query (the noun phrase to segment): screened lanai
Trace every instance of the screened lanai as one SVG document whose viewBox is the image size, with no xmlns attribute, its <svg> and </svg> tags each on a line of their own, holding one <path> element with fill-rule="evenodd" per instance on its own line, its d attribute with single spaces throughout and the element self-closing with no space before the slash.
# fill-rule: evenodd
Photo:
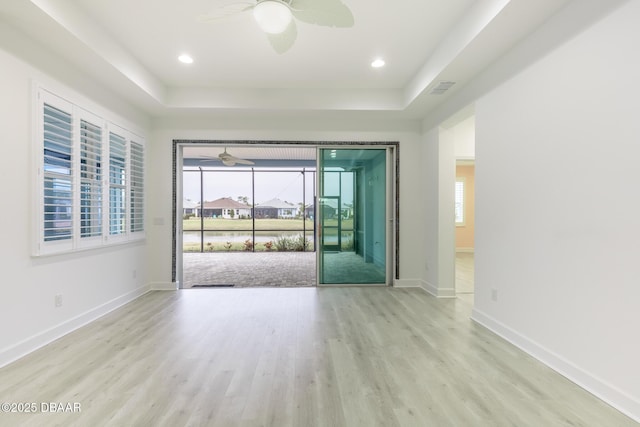
<svg viewBox="0 0 640 427">
<path fill-rule="evenodd" d="M 180 190 L 176 197 L 176 280 L 182 288 L 270 286 L 313 286 L 317 283 L 330 284 L 388 284 L 391 270 L 390 239 L 393 223 L 393 211 L 390 197 L 388 147 L 320 147 L 308 144 L 297 145 L 248 143 L 230 144 L 177 143 L 177 158 L 182 166 L 177 184 Z"/>
<path fill-rule="evenodd" d="M 316 172 L 315 151 L 314 147 L 204 146 L 185 146 L 183 153 L 182 189 L 183 195 L 182 219 L 183 287 L 315 286 L 315 176 Z"/>
</svg>

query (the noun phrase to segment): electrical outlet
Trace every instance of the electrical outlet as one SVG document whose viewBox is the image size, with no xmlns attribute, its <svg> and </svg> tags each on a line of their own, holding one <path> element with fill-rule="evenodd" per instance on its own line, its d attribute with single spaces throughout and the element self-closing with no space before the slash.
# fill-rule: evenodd
<svg viewBox="0 0 640 427">
<path fill-rule="evenodd" d="M 63 304 L 63 299 L 61 294 L 57 294 L 56 296 L 55 294 L 54 303 L 55 307 L 61 307 Z"/>
<path fill-rule="evenodd" d="M 497 302 L 498 300 L 498 290 L 494 288 L 492 288 L 491 291 L 491 297 L 492 301 Z"/>
</svg>

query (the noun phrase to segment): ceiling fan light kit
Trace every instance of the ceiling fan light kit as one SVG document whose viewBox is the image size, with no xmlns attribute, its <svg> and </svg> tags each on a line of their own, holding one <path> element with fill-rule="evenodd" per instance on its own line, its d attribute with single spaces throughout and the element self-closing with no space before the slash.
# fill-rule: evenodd
<svg viewBox="0 0 640 427">
<path fill-rule="evenodd" d="M 292 13 L 288 4 L 280 0 L 262 0 L 257 3 L 253 10 L 254 18 L 262 30 L 269 34 L 279 34 L 285 31 L 291 22 L 292 18 Z"/>
<path fill-rule="evenodd" d="M 215 22 L 235 14 L 251 11 L 255 21 L 264 34 L 276 53 L 281 54 L 287 52 L 294 44 L 297 37 L 297 22 L 332 28 L 349 28 L 354 26 L 354 18 L 352 13 L 342 0 L 216 0 L 226 3 L 207 15 L 201 15 L 197 18 L 199 22 L 206 23 Z"/>
</svg>

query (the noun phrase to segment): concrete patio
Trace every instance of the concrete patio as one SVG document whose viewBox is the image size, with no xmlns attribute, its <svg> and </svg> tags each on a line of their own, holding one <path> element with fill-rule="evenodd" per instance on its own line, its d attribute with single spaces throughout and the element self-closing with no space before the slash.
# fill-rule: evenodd
<svg viewBox="0 0 640 427">
<path fill-rule="evenodd" d="M 312 252 L 209 252 L 207 253 L 184 253 L 184 261 L 183 288 L 202 287 L 307 287 L 316 285 L 316 253 Z M 348 252 L 333 252 L 325 254 L 324 283 L 339 283 L 364 284 L 385 283 L 385 271 L 375 264 L 366 262 L 360 255 Z"/>
<path fill-rule="evenodd" d="M 249 287 L 303 287 L 316 286 L 316 252 L 210 252 L 208 253 L 183 253 L 183 288 L 218 286 Z"/>
</svg>

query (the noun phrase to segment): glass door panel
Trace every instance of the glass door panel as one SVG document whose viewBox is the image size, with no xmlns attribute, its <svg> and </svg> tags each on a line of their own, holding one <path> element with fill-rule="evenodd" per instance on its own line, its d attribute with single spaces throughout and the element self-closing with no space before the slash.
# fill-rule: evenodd
<svg viewBox="0 0 640 427">
<path fill-rule="evenodd" d="M 341 246 L 341 217 L 337 213 L 337 209 L 336 207 L 340 205 L 340 196 L 329 196 L 327 197 L 320 197 L 320 207 L 321 211 L 320 220 L 323 232 L 321 236 L 322 247 L 324 251 L 339 251 Z"/>
<path fill-rule="evenodd" d="M 318 284 L 387 284 L 387 272 L 387 149 L 332 149 L 320 148 L 318 158 L 318 186 L 319 190 L 318 229 L 320 244 L 318 248 Z"/>
</svg>

